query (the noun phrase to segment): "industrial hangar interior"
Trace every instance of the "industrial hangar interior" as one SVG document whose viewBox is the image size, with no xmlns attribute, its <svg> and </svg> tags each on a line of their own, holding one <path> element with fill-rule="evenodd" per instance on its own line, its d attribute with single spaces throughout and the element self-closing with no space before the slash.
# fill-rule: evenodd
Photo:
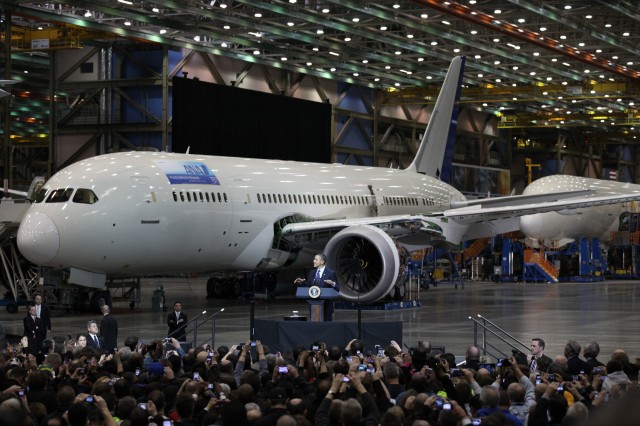
<svg viewBox="0 0 640 426">
<path fill-rule="evenodd" d="M 11 188 L 27 189 L 36 175 L 47 178 L 72 163 L 100 154 L 122 151 L 165 151 L 285 159 L 404 169 L 413 158 L 451 59 L 462 54 L 466 60 L 451 175 L 441 177 L 470 198 L 519 194 L 533 181 L 544 176 L 563 174 L 637 184 L 638 80 L 640 6 L 630 1 L 444 1 L 438 0 L 361 2 L 339 1 L 138 1 L 110 0 L 30 2 L 2 0 L 2 78 L 16 82 L 4 85 L 0 105 L 3 145 L 2 173 Z M 601 251 L 598 239 L 582 239 L 561 248 L 557 243 L 533 247 L 549 264 L 540 266 L 520 234 L 467 242 L 456 250 L 433 250 L 423 254 L 430 271 L 423 284 L 472 280 L 511 282 L 599 281 L 605 278 L 637 278 L 640 273 L 635 209 L 631 204 L 623 234 L 612 235 L 608 251 Z M 208 296 L 237 296 L 239 292 L 209 281 Z M 192 90 L 177 109 L 177 86 Z M 216 93 L 200 101 L 190 95 L 197 92 Z M 202 137 L 180 137 L 190 130 Z M 245 131 L 221 132 L 224 126 Z"/>
</svg>

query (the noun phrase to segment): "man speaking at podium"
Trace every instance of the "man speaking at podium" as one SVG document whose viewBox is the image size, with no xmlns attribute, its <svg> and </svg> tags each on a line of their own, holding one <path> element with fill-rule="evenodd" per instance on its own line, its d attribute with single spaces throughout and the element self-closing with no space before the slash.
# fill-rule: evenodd
<svg viewBox="0 0 640 426">
<path fill-rule="evenodd" d="M 297 284 L 306 283 L 306 286 L 330 287 L 339 292 L 339 287 L 335 271 L 325 266 L 327 258 L 324 253 L 319 253 L 314 256 L 313 263 L 314 269 L 310 271 L 306 280 L 303 278 L 296 278 L 293 283 Z M 332 321 L 334 309 L 333 308 L 333 302 L 330 300 L 324 300 L 324 321 Z"/>
</svg>

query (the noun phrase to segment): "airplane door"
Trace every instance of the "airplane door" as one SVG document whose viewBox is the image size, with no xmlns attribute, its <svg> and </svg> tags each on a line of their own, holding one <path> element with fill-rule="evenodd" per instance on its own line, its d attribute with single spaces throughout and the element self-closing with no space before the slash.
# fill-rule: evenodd
<svg viewBox="0 0 640 426">
<path fill-rule="evenodd" d="M 384 215 L 385 213 L 384 199 L 380 192 L 375 190 L 375 189 L 372 185 L 368 185 L 368 187 L 372 201 L 373 216 L 377 216 Z"/>
<path fill-rule="evenodd" d="M 139 206 L 138 210 L 138 214 L 141 224 L 159 224 L 159 217 L 157 217 L 158 212 L 154 207 L 157 201 L 156 194 L 149 185 L 149 178 L 145 176 L 132 176 L 130 179 L 132 189 L 138 198 L 134 204 Z"/>
</svg>

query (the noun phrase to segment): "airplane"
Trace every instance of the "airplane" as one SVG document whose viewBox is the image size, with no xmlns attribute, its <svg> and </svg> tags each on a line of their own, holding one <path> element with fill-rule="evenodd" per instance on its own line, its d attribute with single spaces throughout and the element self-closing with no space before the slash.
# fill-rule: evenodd
<svg viewBox="0 0 640 426">
<path fill-rule="evenodd" d="M 635 210 L 629 203 L 616 203 L 593 209 L 570 209 L 524 216 L 520 218 L 520 229 L 534 247 L 541 243 L 545 246 L 550 247 L 552 243 L 560 247 L 572 242 L 581 238 L 598 238 L 605 246 L 610 242 L 612 233 L 619 230 L 621 221 L 625 221 L 628 212 Z M 534 181 L 524 189 L 523 194 L 531 195 L 542 194 L 555 191 L 559 188 L 573 188 L 577 190 L 592 190 L 592 196 L 603 195 L 640 195 L 640 185 L 636 184 L 567 175 L 550 175 Z"/>
<path fill-rule="evenodd" d="M 17 80 L 0 80 L 0 85 L 8 85 L 12 84 L 17 83 Z M 2 89 L 0 89 L 0 99 L 10 95 L 10 93 Z"/>
<path fill-rule="evenodd" d="M 277 271 L 283 268 L 309 268 L 314 255 L 324 250 L 328 266 L 337 271 L 342 300 L 369 304 L 383 298 L 403 281 L 406 262 L 411 251 L 443 243 L 457 244 L 464 240 L 496 235 L 518 229 L 520 215 L 620 202 L 632 198 L 628 196 L 584 197 L 589 191 L 559 191 L 552 193 L 468 201 L 462 193 L 438 178 L 447 138 L 457 125 L 457 101 L 462 82 L 464 57 L 455 57 L 451 63 L 414 160 L 405 170 L 335 164 L 324 164 L 158 152 L 127 152 L 106 154 L 82 160 L 57 172 L 40 189 L 22 220 L 16 237 L 20 253 L 35 264 L 56 268 L 70 268 L 70 282 L 91 287 L 104 282 L 107 276 L 134 276 L 221 271 Z"/>
</svg>

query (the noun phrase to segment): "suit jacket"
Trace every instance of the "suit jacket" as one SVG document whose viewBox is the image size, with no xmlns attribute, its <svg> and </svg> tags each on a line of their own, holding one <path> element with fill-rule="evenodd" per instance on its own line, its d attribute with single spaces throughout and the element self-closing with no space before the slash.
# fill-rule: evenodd
<svg viewBox="0 0 640 426">
<path fill-rule="evenodd" d="M 167 319 L 167 323 L 169 327 L 168 335 L 180 341 L 186 341 L 186 335 L 184 327 L 188 320 L 187 314 L 181 311 L 179 319 L 185 321 L 181 321 L 179 325 L 177 322 L 178 320 L 175 311 L 169 314 Z"/>
<path fill-rule="evenodd" d="M 589 369 L 585 370 L 585 373 L 590 374 L 593 370 L 593 369 L 597 367 L 604 366 L 604 364 L 596 359 L 597 358 L 589 358 L 587 359 L 586 360 L 587 368 Z"/>
<path fill-rule="evenodd" d="M 28 342 L 27 353 L 35 355 L 40 351 L 42 342 L 45 338 L 46 334 L 46 331 L 43 326 L 42 321 L 40 318 L 35 317 L 35 320 L 31 315 L 27 315 L 23 320 L 24 332 L 24 336 L 27 336 Z"/>
<path fill-rule="evenodd" d="M 51 316 L 48 307 L 43 304 L 41 306 L 40 319 L 44 328 L 45 328 L 44 333 L 46 337 L 47 330 L 51 332 Z"/>
<path fill-rule="evenodd" d="M 333 288 L 337 291 L 339 291 L 339 285 L 337 280 L 337 276 L 335 271 L 325 266 L 321 277 L 317 281 L 316 278 L 317 269 L 313 269 L 309 272 L 307 280 L 305 285 L 309 286 L 317 285 L 318 287 L 322 287 Z M 336 283 L 334 287 L 324 281 L 329 280 Z"/>
<path fill-rule="evenodd" d="M 105 347 L 104 345 L 105 352 L 110 354 L 114 352 L 114 348 L 117 347 L 118 324 L 116 319 L 112 314 L 108 314 L 103 316 L 100 327 L 100 335 L 104 340 Z"/>
<path fill-rule="evenodd" d="M 87 340 L 87 347 L 91 347 L 97 349 L 104 350 L 106 349 L 105 344 L 104 338 L 98 335 L 95 336 L 98 338 L 98 345 L 96 345 L 96 343 L 93 338 L 88 332 L 86 336 Z"/>
<path fill-rule="evenodd" d="M 541 357 L 537 358 L 536 363 L 537 361 L 537 370 L 540 371 L 546 372 L 549 366 L 553 361 L 551 358 L 543 354 Z M 529 365 L 531 366 L 531 362 Z"/>
<path fill-rule="evenodd" d="M 567 373 L 571 375 L 578 375 L 581 371 L 588 372 L 589 368 L 586 362 L 578 357 L 574 356 L 567 359 Z"/>
</svg>

